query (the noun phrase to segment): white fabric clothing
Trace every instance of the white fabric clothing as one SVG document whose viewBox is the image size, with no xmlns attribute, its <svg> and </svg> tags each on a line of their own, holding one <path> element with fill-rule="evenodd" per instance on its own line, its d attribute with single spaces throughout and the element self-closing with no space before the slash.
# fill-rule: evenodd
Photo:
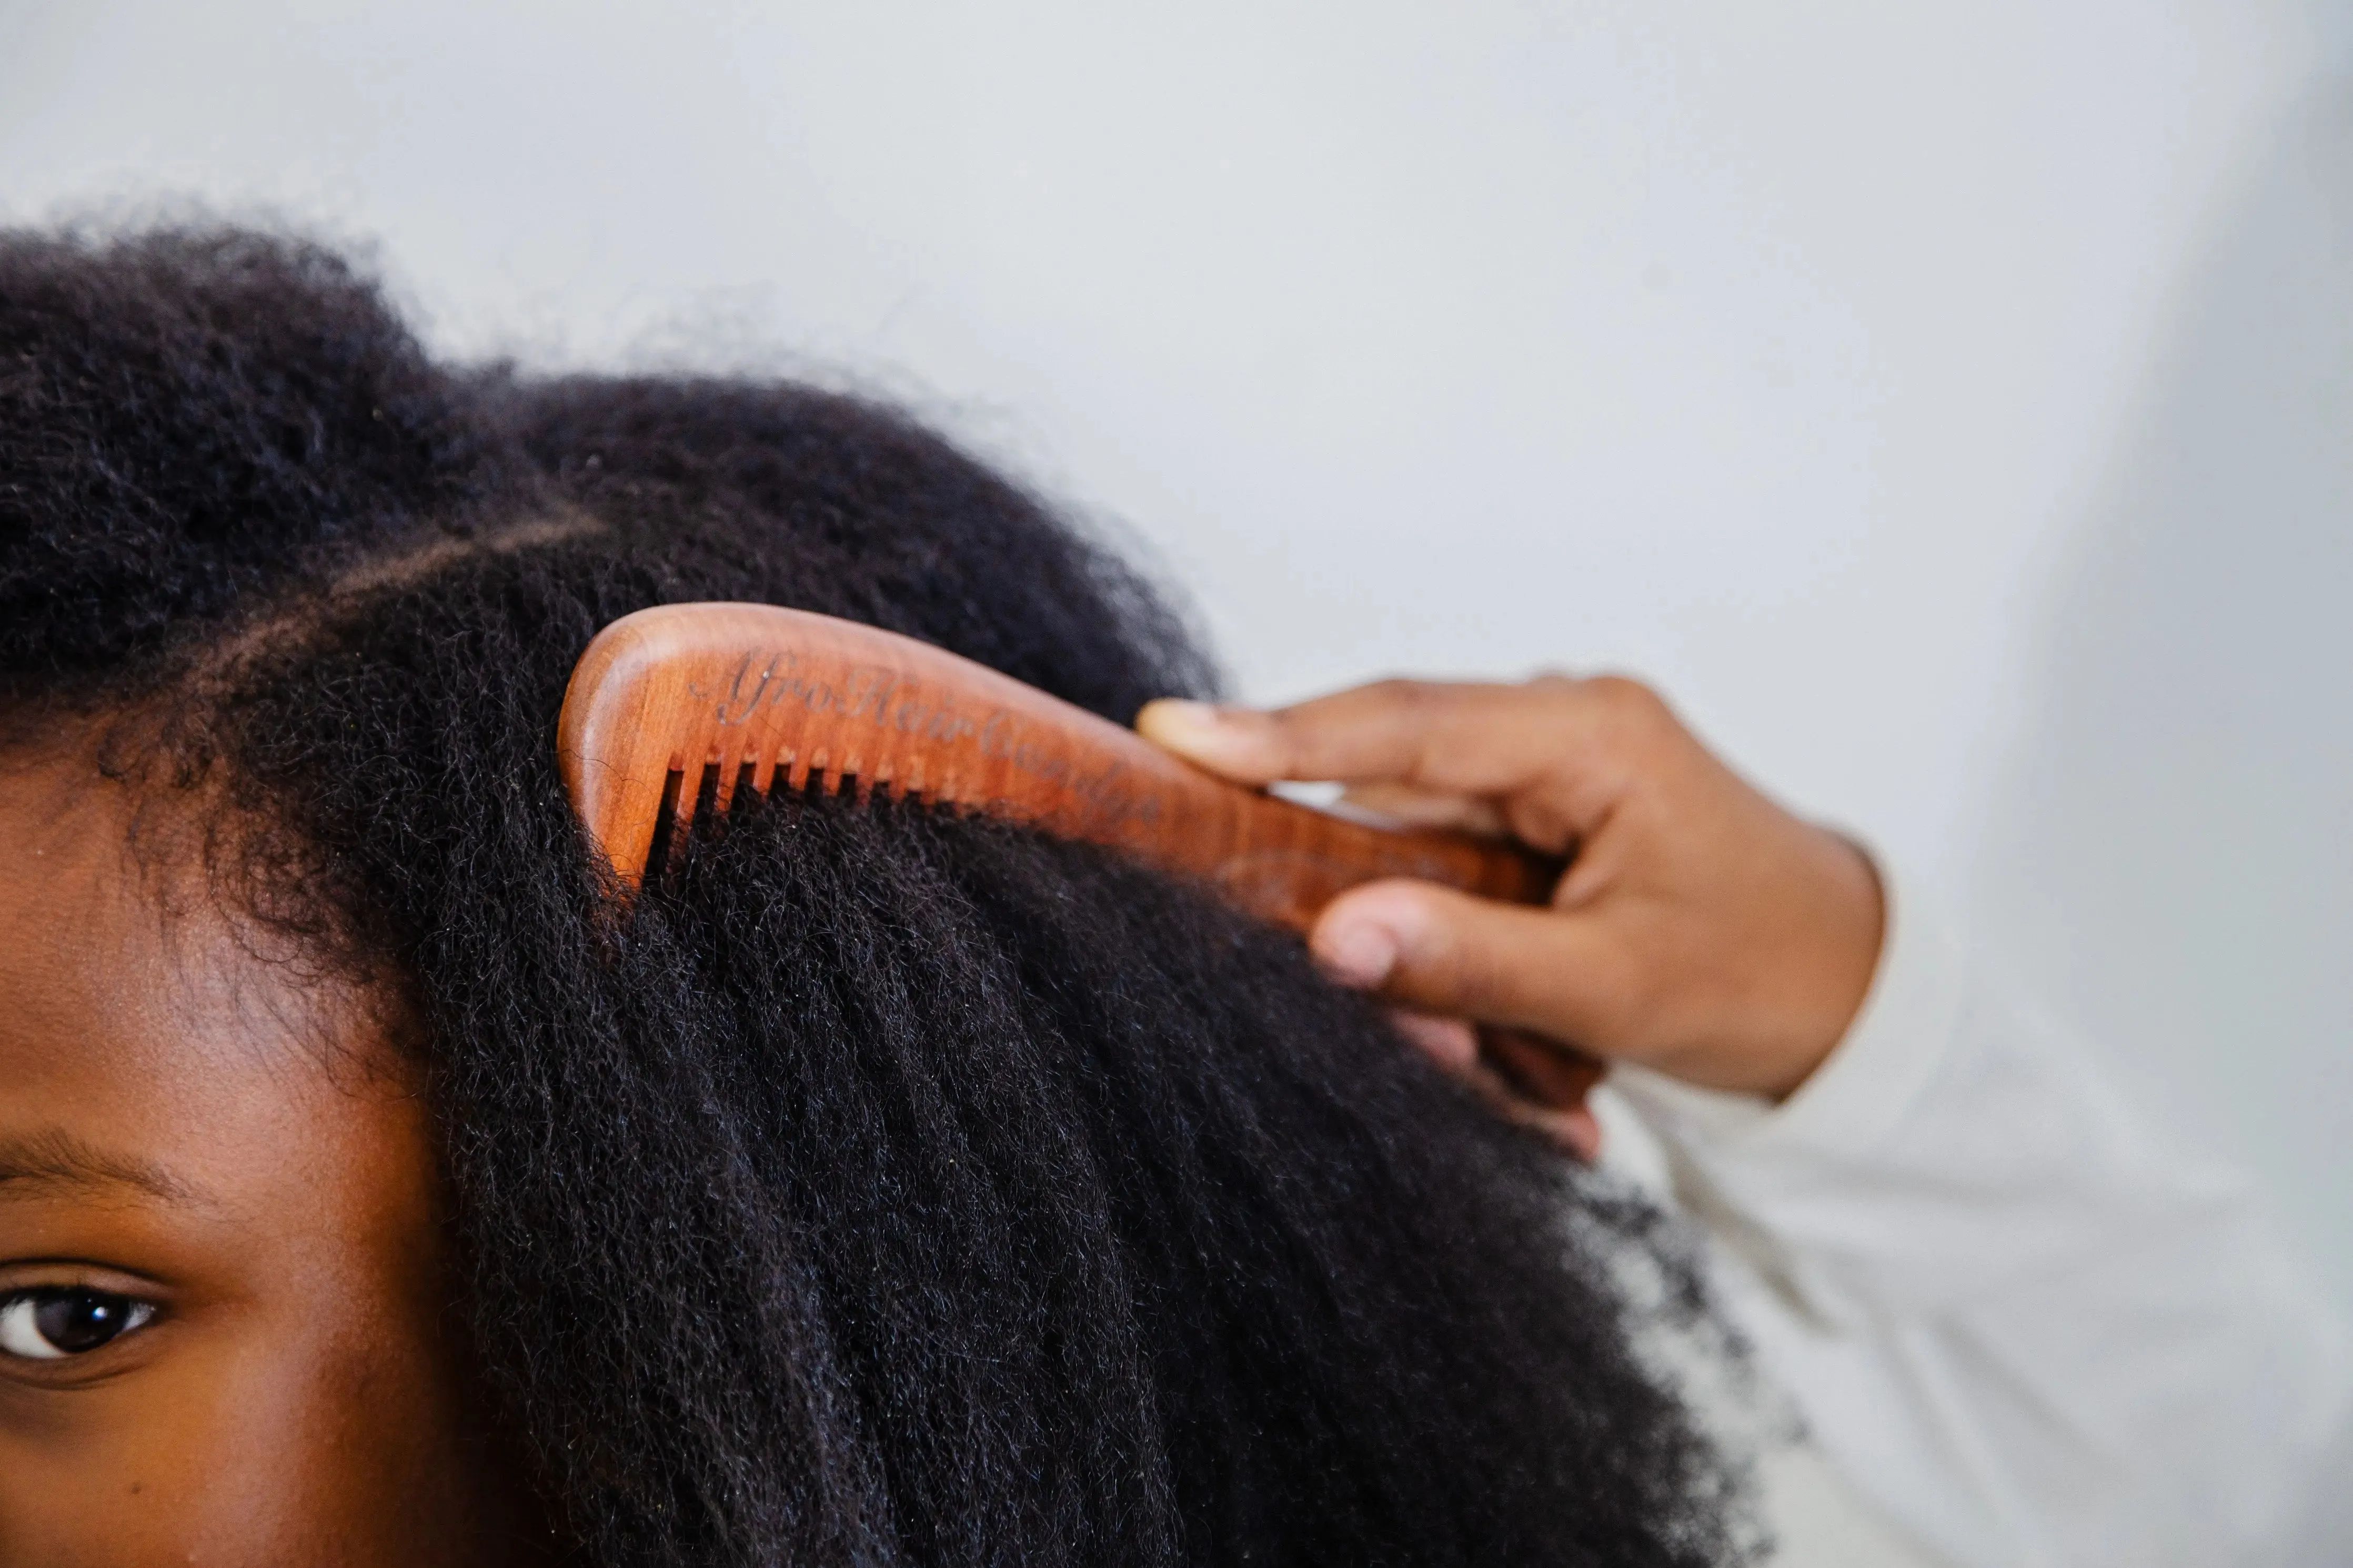
<svg viewBox="0 0 2353 1568">
<path fill-rule="evenodd" d="M 2353 1451 L 2353 1373 L 2340 1331 L 2286 1261 L 2236 1175 L 2162 1142 L 2116 1095 L 2073 1041 L 1994 981 L 1899 879 L 1888 879 L 1889 923 L 1878 973 L 1849 1036 L 1799 1090 L 1778 1107 L 1620 1068 L 1609 1082 L 1658 1142 L 1675 1198 L 1708 1230 L 1723 1301 L 1800 1412 L 1831 1467 L 1895 1531 L 1954 1568 L 2151 1568 L 2353 1559 L 2353 1541 L 2290 1542 L 2328 1514 L 2319 1502 L 2353 1476 L 2321 1474 Z"/>
</svg>

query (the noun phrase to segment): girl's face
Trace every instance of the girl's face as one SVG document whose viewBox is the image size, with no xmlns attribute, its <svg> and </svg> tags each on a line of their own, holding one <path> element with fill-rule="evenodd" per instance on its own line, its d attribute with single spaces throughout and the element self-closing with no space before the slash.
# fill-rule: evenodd
<svg viewBox="0 0 2353 1568">
<path fill-rule="evenodd" d="M 0 1562 L 116 1568 L 171 1565 L 466 1563 L 517 1556 L 516 1490 L 480 1432 L 452 1308 L 430 1127 L 417 1080 L 355 993 L 296 978 L 254 955 L 201 900 L 167 921 L 152 874 L 130 860 L 126 792 L 81 762 L 31 763 L 0 758 Z"/>
</svg>

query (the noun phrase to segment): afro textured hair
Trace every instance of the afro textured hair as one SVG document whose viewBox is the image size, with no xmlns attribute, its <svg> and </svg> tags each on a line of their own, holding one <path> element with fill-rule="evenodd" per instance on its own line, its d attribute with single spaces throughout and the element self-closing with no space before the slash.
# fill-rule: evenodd
<svg viewBox="0 0 2353 1568">
<path fill-rule="evenodd" d="M 498 1418 L 523 1454 L 568 1558 L 589 1564 L 1092 1563 L 1694 1564 L 1737 1559 L 1746 1540 L 1731 1471 L 1637 1352 L 1617 1269 L 1652 1223 L 1640 1208 L 1493 1118 L 1397 1037 L 1371 1005 L 1319 980 L 1296 942 L 1108 853 L 910 806 L 783 798 L 700 825 L 680 869 L 618 919 L 557 781 L 551 736 L 571 663 L 603 624 L 655 602 L 762 599 L 860 619 L 934 641 L 1122 721 L 1151 696 L 1206 689 L 1209 668 L 1145 583 L 1014 485 L 892 409 L 799 386 L 715 379 L 548 378 L 437 365 L 352 264 L 320 247 L 248 231 L 0 235 L 0 697 L 19 726 L 65 708 L 171 707 L 155 789 L 210 781 L 244 829 L 219 896 L 400 1004 L 415 1021 L 455 1215 L 464 1312 Z"/>
</svg>

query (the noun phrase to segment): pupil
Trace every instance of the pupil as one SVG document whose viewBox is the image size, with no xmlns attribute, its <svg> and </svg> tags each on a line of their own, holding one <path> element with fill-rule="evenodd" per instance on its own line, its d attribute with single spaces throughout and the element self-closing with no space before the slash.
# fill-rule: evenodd
<svg viewBox="0 0 2353 1568">
<path fill-rule="evenodd" d="M 83 1289 L 61 1289 L 39 1294 L 34 1303 L 34 1327 L 42 1339 L 60 1352 L 77 1353 L 100 1348 L 124 1331 L 132 1304 L 127 1299 Z"/>
</svg>

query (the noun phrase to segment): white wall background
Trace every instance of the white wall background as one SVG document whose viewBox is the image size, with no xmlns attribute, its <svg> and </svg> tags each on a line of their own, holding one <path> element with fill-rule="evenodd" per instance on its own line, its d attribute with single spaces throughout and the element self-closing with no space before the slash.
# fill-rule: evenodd
<svg viewBox="0 0 2353 1568">
<path fill-rule="evenodd" d="M 380 238 L 388 272 L 444 350 L 550 363 L 783 365 L 900 395 L 1095 518 L 1140 536 L 1194 595 L 1244 695 L 1279 699 L 1377 672 L 1624 667 L 1660 680 L 1722 749 L 1786 797 L 1861 828 L 1947 893 L 2102 1046 L 2153 1111 L 2249 1165 L 2340 1303 L 2353 1304 L 2353 17 L 2321 0 L 1650 0 L 1259 3 L 716 4 L 0 0 L 0 216 L 31 218 L 186 192 Z"/>
</svg>

